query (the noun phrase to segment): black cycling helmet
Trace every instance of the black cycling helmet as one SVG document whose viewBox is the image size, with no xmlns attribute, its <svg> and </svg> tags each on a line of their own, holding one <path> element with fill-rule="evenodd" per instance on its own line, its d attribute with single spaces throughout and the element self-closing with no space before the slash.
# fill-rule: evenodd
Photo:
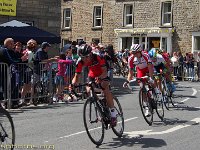
<svg viewBox="0 0 200 150">
<path fill-rule="evenodd" d="M 92 50 L 92 47 L 86 44 L 82 44 L 78 49 L 78 54 L 81 58 L 82 57 L 86 56 L 90 54 Z"/>
</svg>

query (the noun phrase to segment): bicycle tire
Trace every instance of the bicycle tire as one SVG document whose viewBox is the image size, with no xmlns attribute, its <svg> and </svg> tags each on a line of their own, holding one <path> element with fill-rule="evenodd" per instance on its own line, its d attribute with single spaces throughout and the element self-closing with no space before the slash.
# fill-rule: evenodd
<svg viewBox="0 0 200 150">
<path fill-rule="evenodd" d="M 163 90 L 162 93 L 164 105 L 167 110 L 169 110 L 169 105 L 170 101 L 169 103 L 169 97 L 167 89 L 164 83 L 162 89 Z"/>
<path fill-rule="evenodd" d="M 91 98 L 88 98 L 84 104 L 83 112 L 83 116 L 84 126 L 86 130 L 88 136 L 93 143 L 98 146 L 102 144 L 104 137 L 104 132 L 105 132 L 103 119 L 102 114 L 100 109 L 96 104 L 96 103 L 93 98 L 94 97 L 89 97 Z M 96 139 L 93 137 L 91 132 L 89 131 L 96 131 L 94 130 L 98 130 L 102 133 L 99 134 L 101 134 L 99 138 L 97 139 Z M 97 122 L 96 123 L 100 122 L 100 125 L 101 126 L 97 127 L 90 129 L 89 128 L 93 123 Z M 91 120 L 92 118 L 92 106 L 94 106 L 95 114 L 93 114 L 96 120 Z M 89 114 L 87 114 L 87 107 L 89 104 Z M 89 117 L 89 120 L 87 120 L 87 117 Z M 90 126 L 88 126 L 88 123 L 90 123 Z"/>
<path fill-rule="evenodd" d="M 4 146 L 4 142 L 5 142 L 5 146 L 10 146 L 9 147 L 10 150 L 14 150 L 15 140 L 15 131 L 14 124 L 12 118 L 9 113 L 9 112 L 2 108 L 0 108 L 0 142 L 2 143 L 0 143 L 3 147 Z M 8 127 L 6 126 L 8 125 L 4 126 L 7 122 L 10 126 L 11 131 L 11 135 L 9 135 L 9 134 L 5 128 L 6 127 Z M 9 121 L 5 121 L 3 117 L 7 118 L 8 120 Z M 10 140 L 11 138 L 11 143 L 8 142 L 8 138 Z M 8 147 L 6 147 L 7 150 Z M 5 134 L 7 135 L 4 135 Z"/>
<path fill-rule="evenodd" d="M 139 95 L 139 103 L 143 117 L 145 120 L 149 125 L 150 127 L 152 125 L 153 121 L 153 109 L 151 103 L 149 103 L 150 100 L 148 96 L 147 93 L 144 93 L 142 88 L 141 90 L 140 88 Z M 145 112 L 145 107 L 149 107 L 148 108 L 150 112 L 150 116 L 146 116 L 144 110 Z M 144 99 L 144 95 L 146 95 L 146 98 L 147 98 L 146 101 Z M 146 105 L 148 106 L 145 106 Z"/>
<path fill-rule="evenodd" d="M 124 130 L 124 118 L 122 109 L 121 105 L 119 101 L 116 97 L 113 97 L 114 105 L 115 108 L 117 112 L 117 120 L 119 121 L 115 127 L 112 127 L 112 129 L 116 136 L 121 137 L 122 137 Z M 118 120 L 118 117 L 122 118 L 120 119 L 121 121 Z M 117 130 L 118 128 L 116 127 L 119 127 L 119 131 Z M 121 127 L 120 125 L 121 123 Z"/>
<path fill-rule="evenodd" d="M 156 93 L 153 93 L 155 102 L 156 104 L 156 112 L 158 116 L 161 120 L 162 122 L 164 118 L 164 111 L 163 104 L 163 102 L 164 104 L 163 99 L 159 99 L 158 101 L 158 99 L 155 94 Z"/>
</svg>

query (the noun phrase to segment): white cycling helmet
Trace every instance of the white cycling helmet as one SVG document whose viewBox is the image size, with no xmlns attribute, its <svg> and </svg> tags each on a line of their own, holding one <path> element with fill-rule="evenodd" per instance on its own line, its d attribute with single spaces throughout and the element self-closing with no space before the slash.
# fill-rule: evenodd
<svg viewBox="0 0 200 150">
<path fill-rule="evenodd" d="M 141 45 L 139 44 L 133 44 L 130 49 L 132 52 L 141 51 Z"/>
</svg>

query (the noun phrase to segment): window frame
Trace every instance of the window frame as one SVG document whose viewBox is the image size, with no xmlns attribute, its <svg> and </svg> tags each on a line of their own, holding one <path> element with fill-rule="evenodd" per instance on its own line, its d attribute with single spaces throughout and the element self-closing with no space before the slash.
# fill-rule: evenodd
<svg viewBox="0 0 200 150">
<path fill-rule="evenodd" d="M 133 11 L 134 13 L 133 8 L 134 10 L 133 4 L 127 3 L 128 4 L 124 4 L 123 17 L 123 26 L 126 27 L 133 27 Z M 126 11 L 128 6 L 132 6 L 132 14 L 127 14 Z M 131 24 L 127 24 L 126 19 L 128 17 L 129 17 L 132 16 L 131 19 L 132 17 L 132 23 Z"/>
<path fill-rule="evenodd" d="M 173 5 L 172 7 L 172 1 L 168 0 L 169 1 L 161 1 L 161 26 L 172 26 L 173 17 L 172 13 L 173 15 L 172 10 Z M 170 3 L 171 4 L 171 8 L 170 12 L 164 12 L 165 9 L 163 9 L 167 6 L 165 5 Z M 164 21 L 165 19 L 165 15 L 170 15 L 170 22 L 169 23 L 165 23 Z"/>
<path fill-rule="evenodd" d="M 95 5 L 93 8 L 93 28 L 102 28 L 103 24 L 103 5 Z M 96 17 L 96 12 L 98 11 L 96 11 L 99 6 L 101 9 L 101 13 L 100 17 L 98 17 L 100 16 Z M 99 19 L 101 20 L 100 26 L 96 25 L 96 20 Z"/>
<path fill-rule="evenodd" d="M 64 8 L 63 11 L 63 29 L 71 29 L 72 19 L 72 9 L 70 8 Z M 66 17 L 66 11 L 69 10 L 70 10 L 70 16 L 68 17 Z M 69 19 L 69 26 L 66 26 L 66 19 Z"/>
</svg>

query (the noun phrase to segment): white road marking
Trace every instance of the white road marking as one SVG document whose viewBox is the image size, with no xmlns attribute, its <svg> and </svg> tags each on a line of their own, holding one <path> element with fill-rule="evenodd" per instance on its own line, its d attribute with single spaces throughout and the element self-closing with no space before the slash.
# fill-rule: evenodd
<svg viewBox="0 0 200 150">
<path fill-rule="evenodd" d="M 135 131 L 128 132 L 124 132 L 124 134 L 128 134 L 126 135 L 131 138 L 134 137 L 138 137 L 142 135 L 144 136 L 145 135 L 158 135 L 165 134 L 169 133 L 174 132 L 183 128 L 185 128 L 190 126 L 193 124 L 182 124 L 184 125 L 179 125 L 171 128 L 164 131 L 156 132 L 152 132 L 152 130 Z M 193 122 L 200 123 L 200 118 L 193 118 L 195 119 L 191 120 Z"/>
<path fill-rule="evenodd" d="M 193 92 L 191 96 L 195 96 L 197 94 L 197 90 L 193 88 L 192 87 Z M 182 103 L 190 99 L 191 98 L 186 98 L 180 102 L 182 102 Z"/>
<path fill-rule="evenodd" d="M 193 88 L 192 89 L 193 91 L 192 96 L 195 96 L 197 94 L 197 90 Z"/>
<path fill-rule="evenodd" d="M 81 134 L 87 132 L 85 130 L 83 131 L 77 132 L 72 134 L 63 136 L 56 139 L 54 140 L 57 140 L 70 137 Z M 138 117 L 134 117 L 132 118 L 130 118 L 123 121 L 126 122 L 139 118 Z M 95 130 L 100 128 L 99 126 L 98 128 L 90 129 L 90 131 Z M 44 142 L 47 143 L 51 140 L 47 141 Z M 119 121 L 118 123 L 120 123 Z"/>
<path fill-rule="evenodd" d="M 190 99 L 191 98 L 187 98 L 181 101 L 182 103 Z"/>
</svg>

